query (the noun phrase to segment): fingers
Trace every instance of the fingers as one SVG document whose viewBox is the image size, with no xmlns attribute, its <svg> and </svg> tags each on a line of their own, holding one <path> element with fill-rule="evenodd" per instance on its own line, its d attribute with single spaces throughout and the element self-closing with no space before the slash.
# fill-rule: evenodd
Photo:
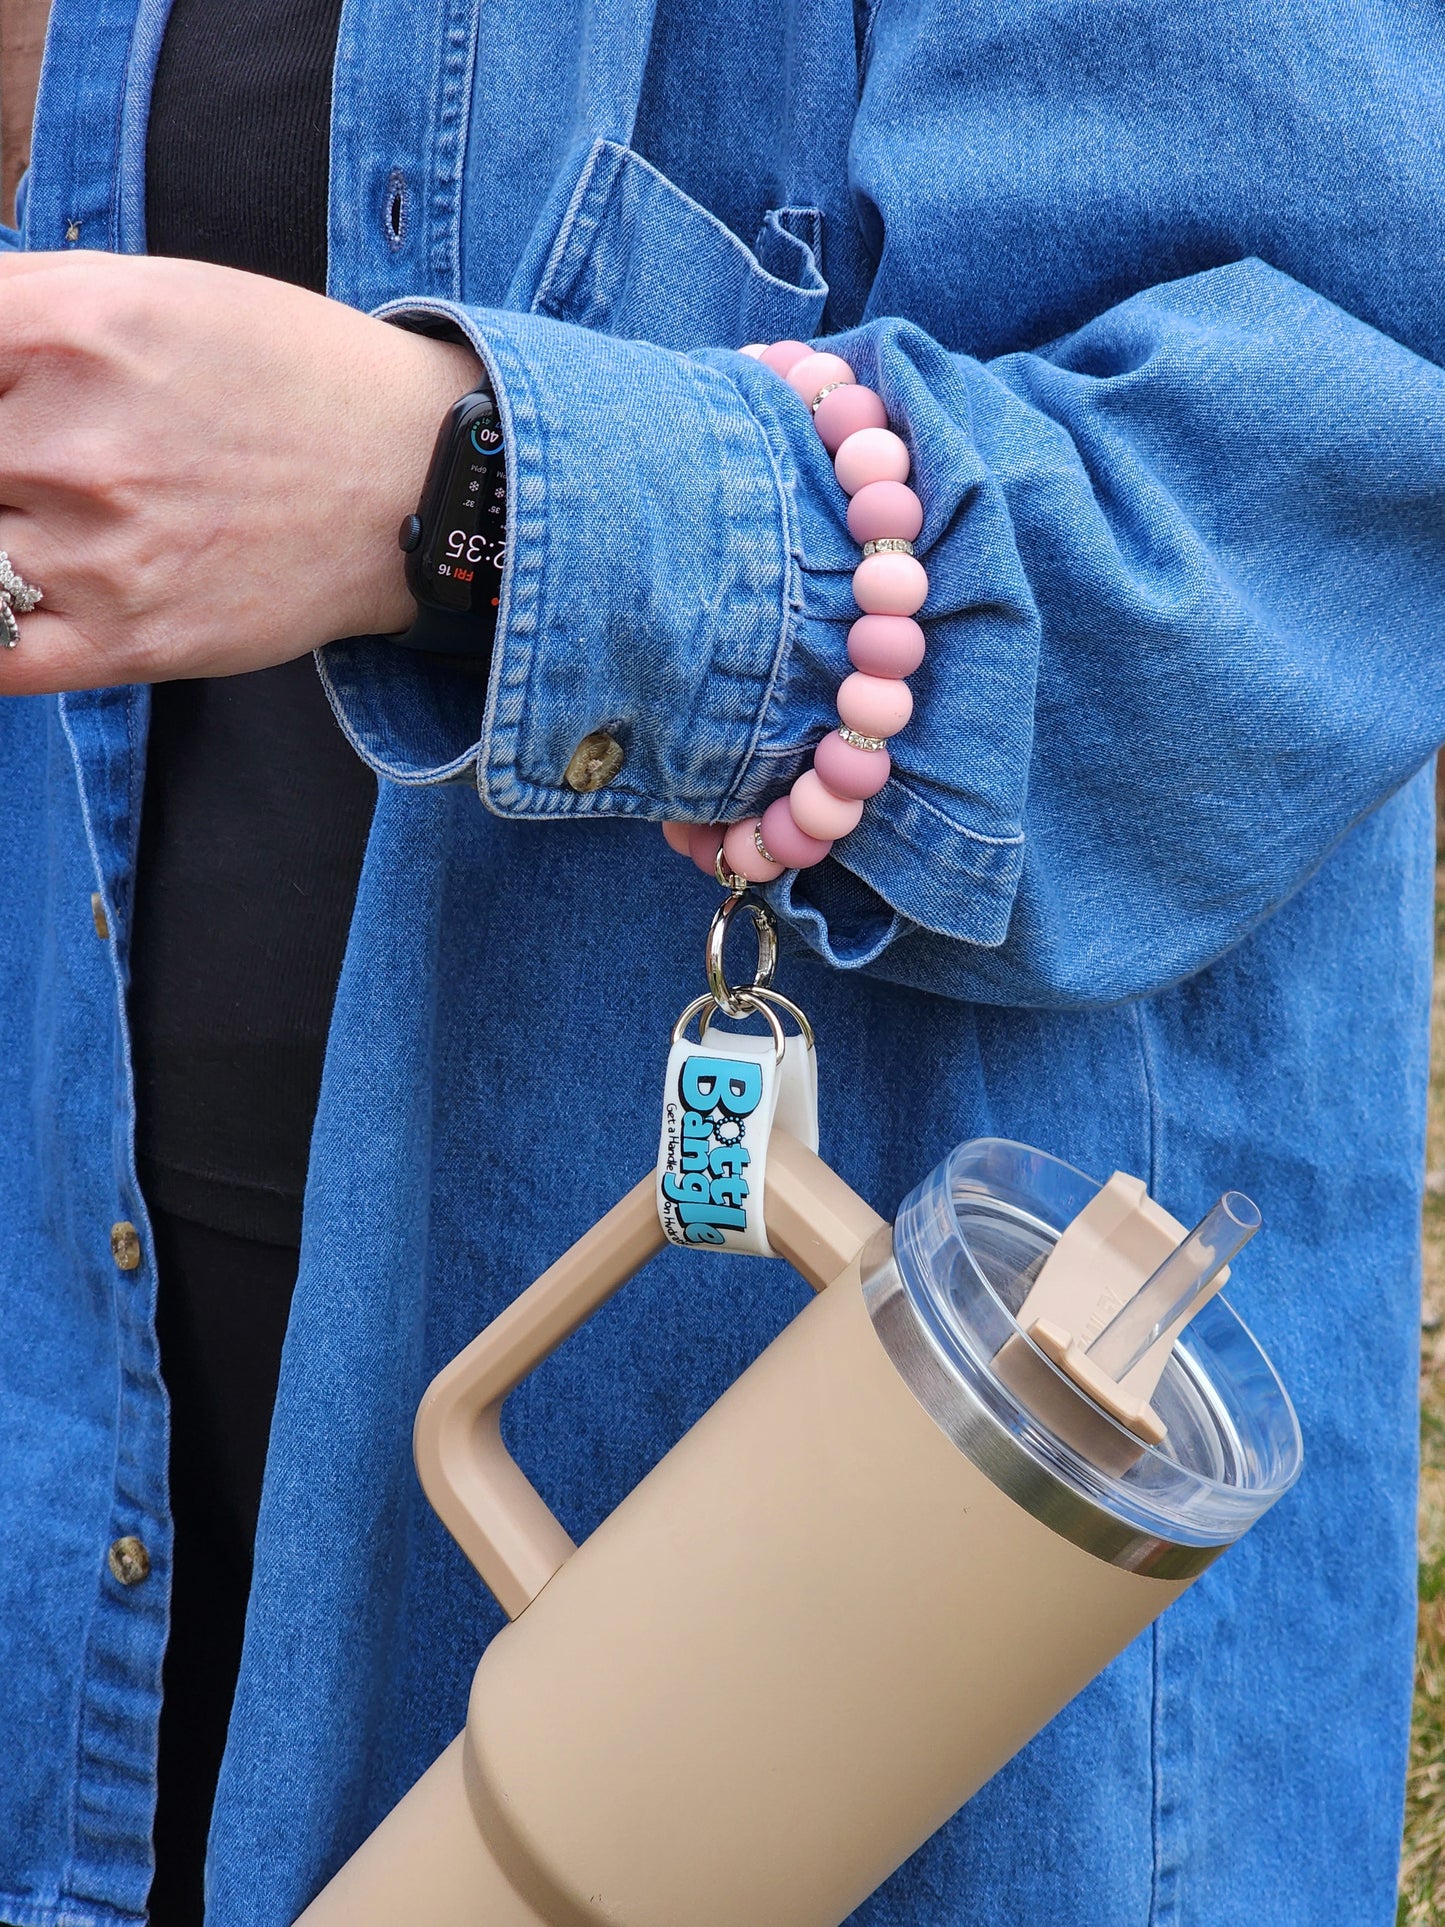
<svg viewBox="0 0 1445 1927">
<path fill-rule="evenodd" d="M 130 679 L 125 667 L 95 648 L 65 605 L 63 572 L 58 558 L 45 542 L 41 526 L 30 517 L 8 509 L 0 515 L 0 547 L 17 577 L 43 597 L 39 605 L 28 613 L 13 612 L 13 629 L 0 618 L 0 696 L 45 693 L 105 685 Z"/>
<path fill-rule="evenodd" d="M 16 619 L 20 639 L 11 647 L 0 646 L 0 698 L 104 686 L 125 678 L 92 647 L 71 620 L 46 611 L 43 607 Z"/>
</svg>

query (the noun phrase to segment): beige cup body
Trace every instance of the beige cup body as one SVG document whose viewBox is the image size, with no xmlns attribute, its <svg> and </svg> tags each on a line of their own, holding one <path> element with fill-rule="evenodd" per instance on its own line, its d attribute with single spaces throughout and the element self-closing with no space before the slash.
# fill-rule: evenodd
<svg viewBox="0 0 1445 1927">
<path fill-rule="evenodd" d="M 854 1270 L 815 1299 L 573 1557 L 484 1657 L 473 1687 L 467 1739 L 487 1832 L 508 1863 L 540 1870 L 533 1896 L 558 1920 L 623 1922 L 628 1927 L 828 1927 L 843 1919 L 1183 1588 L 1120 1569 L 1068 1542 L 997 1490 L 922 1409 L 878 1340 Z"/>
<path fill-rule="evenodd" d="M 394 1921 L 397 1893 L 411 1892 L 409 1919 L 436 1927 L 591 1927 L 835 1927 L 1173 1599 L 1187 1584 L 1126 1571 L 1061 1536 L 997 1488 L 920 1405 L 875 1331 L 855 1265 L 804 1310 L 555 1575 L 524 1613 L 491 1643 L 474 1678 L 463 1773 L 424 1779 L 333 1885 L 349 1881 L 344 1909 L 327 1893 L 303 1916 L 307 1927 Z M 480 1851 L 492 1858 L 470 1901 L 467 1871 Z M 436 1825 L 404 1818 L 421 1801 L 447 1813 Z"/>
<path fill-rule="evenodd" d="M 552 1927 L 546 1916 L 535 1911 L 515 1892 L 484 1838 L 469 1797 L 470 1764 L 465 1755 L 465 1736 L 460 1734 L 298 1919 L 297 1927 L 422 1927 Z"/>
</svg>

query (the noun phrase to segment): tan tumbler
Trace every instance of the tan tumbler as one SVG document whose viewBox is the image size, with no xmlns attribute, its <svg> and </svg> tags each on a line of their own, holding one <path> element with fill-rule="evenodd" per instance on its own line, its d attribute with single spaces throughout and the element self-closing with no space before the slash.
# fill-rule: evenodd
<svg viewBox="0 0 1445 1927">
<path fill-rule="evenodd" d="M 1043 1153 L 994 1139 L 960 1146 L 906 1201 L 891 1230 L 816 1157 L 777 1135 L 766 1178 L 768 1237 L 819 1293 L 582 1546 L 575 1547 L 502 1446 L 499 1417 L 506 1394 L 661 1246 L 650 1176 L 500 1316 L 430 1387 L 416 1423 L 417 1464 L 429 1498 L 513 1620 L 482 1656 L 463 1733 L 302 1915 L 306 1927 L 835 1927 L 1265 1510 L 1298 1475 L 1301 1442 L 1290 1403 L 1254 1340 L 1215 1290 L 1221 1265 L 1190 1260 L 1182 1228 L 1126 1177 L 1102 1187 Z M 1188 1304 L 1153 1316 L 1185 1264 L 1194 1263 Z"/>
</svg>

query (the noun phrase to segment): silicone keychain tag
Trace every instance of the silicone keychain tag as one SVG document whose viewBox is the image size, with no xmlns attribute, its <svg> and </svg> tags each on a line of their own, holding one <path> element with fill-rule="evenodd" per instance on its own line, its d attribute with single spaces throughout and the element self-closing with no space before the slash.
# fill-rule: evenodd
<svg viewBox="0 0 1445 1927">
<path fill-rule="evenodd" d="M 763 1256 L 777 1256 L 766 1237 L 764 1210 L 768 1144 L 776 1123 L 815 1153 L 818 1146 L 816 1053 L 811 1025 L 800 1008 L 771 988 L 777 953 L 776 926 L 770 909 L 749 894 L 745 878 L 726 874 L 718 856 L 718 883 L 730 893 L 709 924 L 705 957 L 708 991 L 690 1003 L 674 1027 L 665 1080 L 656 1185 L 658 1216 L 665 1235 L 672 1243 Z M 723 955 L 729 926 L 741 910 L 751 919 L 759 948 L 752 982 L 735 988 L 726 977 Z M 713 1022 L 720 1015 L 734 1020 L 761 1015 L 767 1026 L 767 1036 L 718 1031 Z M 798 1034 L 789 1040 L 777 1014 L 783 1009 L 798 1025 Z M 686 1033 L 698 1013 L 704 1014 L 699 1043 L 691 1043 Z"/>
<path fill-rule="evenodd" d="M 666 1072 L 657 1176 L 657 1208 L 664 1233 L 672 1243 L 761 1256 L 776 1256 L 766 1237 L 763 1211 L 769 1138 L 776 1123 L 815 1152 L 818 1144 L 816 1053 L 803 1035 L 787 1039 L 779 1051 L 780 1027 L 765 1037 L 724 1033 L 707 1025 L 696 1045 L 684 1036 L 672 1044 Z"/>
</svg>

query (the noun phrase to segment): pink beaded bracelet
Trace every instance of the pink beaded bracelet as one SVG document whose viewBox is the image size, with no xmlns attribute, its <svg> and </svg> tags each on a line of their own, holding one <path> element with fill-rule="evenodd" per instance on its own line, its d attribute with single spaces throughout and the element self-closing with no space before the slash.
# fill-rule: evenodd
<svg viewBox="0 0 1445 1927">
<path fill-rule="evenodd" d="M 928 577 L 912 551 L 923 524 L 923 504 L 907 483 L 911 463 L 906 445 L 888 426 L 883 402 L 876 392 L 860 384 L 843 358 L 789 339 L 766 347 L 754 343 L 740 350 L 781 375 L 809 407 L 840 484 L 850 498 L 846 525 L 864 551 L 852 580 L 860 615 L 849 630 L 848 653 L 854 669 L 837 692 L 840 726 L 817 746 L 812 767 L 762 813 L 729 826 L 664 823 L 667 843 L 711 876 L 719 866 L 752 882 L 770 882 L 786 869 L 815 866 L 857 825 L 866 800 L 881 791 L 892 770 L 886 742 L 909 722 L 914 701 L 905 679 L 922 663 L 926 639 L 915 617 L 928 593 Z"/>
</svg>

